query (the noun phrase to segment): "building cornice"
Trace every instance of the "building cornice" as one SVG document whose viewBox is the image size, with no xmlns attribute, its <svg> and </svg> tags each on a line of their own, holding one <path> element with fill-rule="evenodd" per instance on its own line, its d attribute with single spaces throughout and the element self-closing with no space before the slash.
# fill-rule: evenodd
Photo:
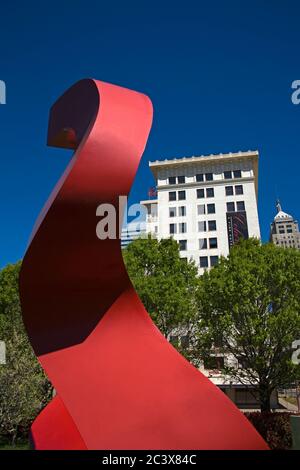
<svg viewBox="0 0 300 470">
<path fill-rule="evenodd" d="M 170 191 L 170 190 L 174 189 L 175 190 L 182 190 L 197 187 L 197 188 L 204 187 L 204 188 L 208 187 L 212 187 L 218 185 L 224 185 L 224 181 L 225 182 L 225 186 L 230 186 L 234 184 L 241 184 L 244 182 L 254 181 L 254 177 L 250 176 L 246 176 L 248 177 L 234 178 L 226 180 L 216 180 L 200 182 L 191 182 L 179 184 L 166 184 L 158 185 L 157 187 L 157 191 L 166 190 Z"/>
<path fill-rule="evenodd" d="M 151 199 L 147 200 L 144 200 L 140 201 L 141 206 L 142 205 L 149 204 L 157 204 L 158 202 L 158 200 L 156 199 Z"/>
<path fill-rule="evenodd" d="M 149 166 L 156 180 L 158 175 L 158 171 L 163 169 L 170 168 L 201 164 L 202 165 L 215 163 L 236 162 L 241 161 L 245 159 L 251 159 L 253 163 L 254 178 L 255 182 L 256 196 L 258 191 L 258 163 L 259 153 L 256 149 L 255 151 L 250 150 L 245 152 L 239 151 L 239 152 L 223 154 L 215 154 L 198 156 L 194 156 L 161 160 L 158 160 L 149 162 Z M 233 181 L 228 179 L 228 184 L 230 184 L 229 181 Z M 225 180 L 222 180 L 223 185 Z M 173 187 L 176 185 L 172 185 Z"/>
</svg>

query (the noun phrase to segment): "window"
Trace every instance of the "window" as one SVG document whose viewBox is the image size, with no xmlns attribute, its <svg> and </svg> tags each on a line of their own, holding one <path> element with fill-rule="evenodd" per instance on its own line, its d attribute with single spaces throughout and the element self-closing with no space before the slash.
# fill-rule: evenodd
<svg viewBox="0 0 300 470">
<path fill-rule="evenodd" d="M 186 207 L 184 206 L 180 206 L 179 209 L 179 216 L 186 216 Z"/>
<path fill-rule="evenodd" d="M 253 390 L 251 390 L 251 394 L 248 388 L 240 388 L 242 389 L 237 388 L 235 392 L 235 402 L 240 405 L 245 406 L 245 405 L 249 405 L 253 407 L 253 405 L 257 405 L 259 402 L 259 396 L 257 391 Z"/>
<path fill-rule="evenodd" d="M 224 174 L 224 178 L 227 179 L 232 179 L 232 172 L 230 171 L 225 171 Z"/>
<path fill-rule="evenodd" d="M 214 188 L 207 188 L 206 191 L 206 196 L 209 197 L 214 197 Z"/>
<path fill-rule="evenodd" d="M 243 357 L 244 356 L 240 356 L 236 359 L 238 359 L 238 368 L 247 368 L 248 366 L 247 358 Z"/>
<path fill-rule="evenodd" d="M 176 183 L 176 177 L 169 177 L 169 185 L 175 185 Z"/>
<path fill-rule="evenodd" d="M 204 177 L 203 176 L 205 175 L 201 174 L 196 174 L 196 181 L 198 182 L 202 182 L 204 181 Z"/>
<path fill-rule="evenodd" d="M 214 339 L 214 347 L 217 348 L 222 348 L 220 347 L 224 346 L 224 341 L 221 333 L 217 335 Z"/>
<path fill-rule="evenodd" d="M 176 199 L 176 191 L 171 191 L 173 192 L 169 192 L 169 201 L 175 201 Z"/>
<path fill-rule="evenodd" d="M 226 196 L 232 196 L 233 194 L 233 186 L 226 186 L 225 188 L 225 192 Z"/>
<path fill-rule="evenodd" d="M 208 221 L 208 230 L 211 231 L 215 231 L 216 229 L 216 221 L 214 220 L 210 220 L 212 221 Z"/>
<path fill-rule="evenodd" d="M 187 257 L 180 257 L 180 260 L 185 263 L 187 263 L 188 260 Z"/>
<path fill-rule="evenodd" d="M 206 230 L 206 221 L 200 221 L 202 222 L 198 222 L 198 231 L 201 232 L 205 232 Z"/>
<path fill-rule="evenodd" d="M 204 362 L 204 368 L 208 370 L 220 370 L 224 368 L 224 357 L 220 356 L 210 356 L 210 357 L 205 359 Z"/>
<path fill-rule="evenodd" d="M 186 251 L 187 249 L 187 240 L 179 240 L 179 250 L 182 251 Z"/>
<path fill-rule="evenodd" d="M 284 234 L 285 233 L 284 229 L 280 229 L 279 232 L 279 234 Z"/>
<path fill-rule="evenodd" d="M 213 173 L 206 173 L 205 176 L 205 180 L 208 181 L 212 181 L 213 179 Z"/>
<path fill-rule="evenodd" d="M 170 207 L 169 210 L 169 217 L 176 217 L 176 207 Z"/>
<path fill-rule="evenodd" d="M 218 256 L 210 256 L 210 266 L 213 267 L 217 265 L 218 263 Z"/>
<path fill-rule="evenodd" d="M 158 228 L 159 227 L 155 226 L 155 233 L 158 233 Z"/>
<path fill-rule="evenodd" d="M 176 347 L 179 343 L 179 336 L 177 335 L 170 335 L 169 340 L 172 345 L 176 345 Z"/>
<path fill-rule="evenodd" d="M 205 249 L 207 249 L 207 239 L 199 239 L 199 248 L 200 250 Z"/>
<path fill-rule="evenodd" d="M 215 213 L 215 204 L 211 203 L 213 204 L 207 204 L 207 212 L 208 214 L 212 214 Z"/>
<path fill-rule="evenodd" d="M 234 212 L 235 210 L 235 203 L 233 202 L 227 202 L 226 207 L 227 205 L 227 212 Z"/>
<path fill-rule="evenodd" d="M 243 193 L 243 186 L 241 185 L 236 185 L 235 188 L 235 194 L 238 195 L 242 195 Z"/>
<path fill-rule="evenodd" d="M 198 215 L 206 214 L 205 213 L 205 205 L 203 204 L 197 206 L 197 211 Z"/>
<path fill-rule="evenodd" d="M 245 211 L 245 205 L 244 201 L 239 201 L 235 204 L 237 204 L 237 211 Z"/>
<path fill-rule="evenodd" d="M 234 178 L 241 178 L 241 170 L 234 170 L 233 172 Z"/>
<path fill-rule="evenodd" d="M 198 198 L 202 198 L 206 197 L 204 195 L 204 189 L 197 189 L 197 198 L 200 199 Z"/>
<path fill-rule="evenodd" d="M 184 191 L 178 191 L 178 200 L 185 200 L 186 198 L 186 192 Z"/>
<path fill-rule="evenodd" d="M 177 230 L 176 232 L 176 224 L 169 224 L 169 233 L 172 234 L 176 234 Z"/>
<path fill-rule="evenodd" d="M 292 233 L 292 229 L 291 228 L 287 228 L 287 233 Z"/>
<path fill-rule="evenodd" d="M 186 348 L 189 346 L 189 337 L 188 335 L 184 335 L 180 337 L 180 343 L 181 347 Z"/>
<path fill-rule="evenodd" d="M 179 223 L 179 233 L 186 233 L 186 223 Z"/>
<path fill-rule="evenodd" d="M 151 204 L 151 210 L 150 215 L 153 217 L 157 217 L 157 204 Z"/>
<path fill-rule="evenodd" d="M 200 259 L 200 267 L 205 268 L 209 267 L 208 266 L 208 257 L 206 256 L 201 256 Z"/>
<path fill-rule="evenodd" d="M 182 184 L 185 183 L 185 176 L 178 176 L 178 184 Z"/>
<path fill-rule="evenodd" d="M 217 248 L 218 244 L 217 246 L 217 238 L 210 238 L 209 241 L 209 246 L 211 249 L 216 248 Z"/>
</svg>

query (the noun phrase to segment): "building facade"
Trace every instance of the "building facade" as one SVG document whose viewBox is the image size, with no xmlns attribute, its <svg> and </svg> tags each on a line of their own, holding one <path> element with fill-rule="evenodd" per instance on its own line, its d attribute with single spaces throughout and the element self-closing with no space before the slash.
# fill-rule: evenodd
<svg viewBox="0 0 300 470">
<path fill-rule="evenodd" d="M 270 241 L 274 244 L 281 247 L 288 247 L 293 248 L 300 249 L 300 234 L 299 230 L 298 223 L 292 216 L 282 211 L 282 209 L 279 201 L 278 200 L 276 205 L 277 213 L 271 225 L 270 236 Z"/>
<path fill-rule="evenodd" d="M 255 237 L 260 238 L 260 233 L 257 206 L 258 174 L 258 159 L 259 155 L 257 151 L 243 152 L 166 160 L 150 162 L 149 165 L 156 181 L 157 191 L 157 196 L 156 200 L 141 201 L 147 210 L 146 232 L 151 233 L 159 238 L 166 238 L 173 237 L 179 244 L 181 257 L 194 260 L 199 268 L 200 274 L 217 264 L 220 256 L 227 256 L 230 248 L 240 237 Z"/>
<path fill-rule="evenodd" d="M 172 237 L 178 241 L 181 258 L 194 260 L 201 274 L 216 265 L 221 256 L 227 256 L 232 245 L 241 237 L 255 237 L 260 239 L 260 232 L 257 205 L 259 151 L 242 152 L 165 160 L 150 162 L 149 165 L 156 182 L 157 194 L 155 198 L 140 202 L 147 210 L 145 231 L 160 239 Z M 199 369 L 233 401 L 241 408 L 258 408 L 259 404 L 258 397 L 246 386 L 223 375 L 222 368 L 226 365 L 242 367 L 231 354 L 219 354 L 217 349 L 212 352 L 209 363 L 202 363 Z M 172 331 L 170 340 L 181 342 L 187 338 L 185 331 Z M 273 392 L 270 405 L 275 408 L 278 406 L 277 393 Z"/>
</svg>

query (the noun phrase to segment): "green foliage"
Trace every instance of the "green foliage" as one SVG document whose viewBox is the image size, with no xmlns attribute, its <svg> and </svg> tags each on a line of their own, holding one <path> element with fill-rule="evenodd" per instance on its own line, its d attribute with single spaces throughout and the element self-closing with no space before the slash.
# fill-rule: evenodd
<svg viewBox="0 0 300 470">
<path fill-rule="evenodd" d="M 174 345 L 197 365 L 199 361 L 209 357 L 213 347 L 217 345 L 219 353 L 230 353 L 243 364 L 243 368 L 226 367 L 226 373 L 245 384 L 251 384 L 259 390 L 262 410 L 268 410 L 270 396 L 274 388 L 287 385 L 300 377 L 299 366 L 292 364 L 292 342 L 300 337 L 300 252 L 293 249 L 282 249 L 270 244 L 264 245 L 253 239 L 242 241 L 232 249 L 227 259 L 222 258 L 216 267 L 199 278 L 195 263 L 180 259 L 177 242 L 172 239 L 157 240 L 149 238 L 134 240 L 123 252 L 124 260 L 130 277 L 143 303 L 160 330 L 166 337 L 175 331 L 189 330 L 192 341 L 189 348 L 182 347 L 175 339 Z M 22 322 L 18 291 L 18 280 L 20 263 L 6 267 L 0 271 L 0 340 L 5 341 L 7 350 L 7 365 L 0 365 L 0 439 L 9 437 L 12 442 L 27 433 L 30 423 L 51 398 L 52 388 L 39 365 L 28 341 Z M 279 429 L 276 443 L 274 447 L 282 445 Z M 257 426 L 264 426 L 260 421 Z"/>
<path fill-rule="evenodd" d="M 262 245 L 255 239 L 243 240 L 232 248 L 228 258 L 223 258 L 216 267 L 202 276 L 199 283 L 198 297 L 199 313 L 194 354 L 194 362 L 199 354 L 202 358 L 209 355 L 214 344 L 219 344 L 219 352 L 229 352 L 238 360 L 243 361 L 243 367 L 238 369 L 227 367 L 226 372 L 243 383 L 258 386 L 262 410 L 267 410 L 271 407 L 269 401 L 271 392 L 277 387 L 289 384 L 299 377 L 299 366 L 292 364 L 292 342 L 300 337 L 300 252 L 295 249 L 283 249 L 270 244 Z"/>
<path fill-rule="evenodd" d="M 180 258 L 178 245 L 176 241 L 172 239 L 165 239 L 159 240 L 149 237 L 146 239 L 138 239 L 129 244 L 127 248 L 123 251 L 124 260 L 130 277 L 134 286 L 147 310 L 160 330 L 166 337 L 174 328 L 190 325 L 197 311 L 196 297 L 196 293 L 198 281 L 197 268 L 193 262 L 187 262 Z"/>
<path fill-rule="evenodd" d="M 18 290 L 18 280 L 21 262 L 14 265 L 9 265 L 0 271 L 0 340 L 5 341 L 7 363 L 0 366 L 0 437 L 10 440 L 14 443 L 18 437 L 26 435 L 30 425 L 39 412 L 51 398 L 52 388 L 44 374 L 32 350 L 27 337 L 22 320 Z"/>
<path fill-rule="evenodd" d="M 290 421 L 290 413 L 280 412 L 273 413 L 271 412 L 248 412 L 244 414 L 252 424 L 265 440 L 269 446 L 273 450 L 290 450 L 292 447 L 292 437 Z"/>
</svg>

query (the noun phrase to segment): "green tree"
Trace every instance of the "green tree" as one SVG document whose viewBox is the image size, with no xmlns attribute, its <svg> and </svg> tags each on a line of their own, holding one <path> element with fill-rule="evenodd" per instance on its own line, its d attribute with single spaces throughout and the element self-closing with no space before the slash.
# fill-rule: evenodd
<svg viewBox="0 0 300 470">
<path fill-rule="evenodd" d="M 236 360 L 244 365 L 240 368 L 225 366 L 225 372 L 246 385 L 250 384 L 258 390 L 262 412 L 270 409 L 270 395 L 275 388 L 292 383 L 299 375 L 299 367 L 292 362 L 292 342 L 300 337 L 300 252 L 291 248 L 287 249 L 279 248 L 271 244 L 261 245 L 255 238 L 241 241 L 231 249 L 229 257 L 221 259 L 218 265 L 200 278 L 198 294 L 199 316 L 196 326 L 196 334 L 193 355 L 194 363 L 199 357 L 208 358 L 214 345 L 218 345 L 220 353 L 233 355 Z"/>
<path fill-rule="evenodd" d="M 31 423 L 40 411 L 50 399 L 52 394 L 52 388 L 37 360 L 29 343 L 22 321 L 18 288 L 18 280 L 21 262 L 13 265 L 9 265 L 0 271 L 0 340 L 5 342 L 7 363 L 0 365 L 0 437 L 10 439 L 14 444 L 20 433 L 26 434 Z"/>
<path fill-rule="evenodd" d="M 165 239 L 159 240 L 149 237 L 146 239 L 138 239 L 129 244 L 127 248 L 123 251 L 123 256 L 128 272 L 133 284 L 145 307 L 160 330 L 166 337 L 176 328 L 184 327 L 189 329 L 192 324 L 192 320 L 197 311 L 196 294 L 198 279 L 197 269 L 194 263 L 180 258 L 178 243 L 172 239 Z"/>
</svg>

